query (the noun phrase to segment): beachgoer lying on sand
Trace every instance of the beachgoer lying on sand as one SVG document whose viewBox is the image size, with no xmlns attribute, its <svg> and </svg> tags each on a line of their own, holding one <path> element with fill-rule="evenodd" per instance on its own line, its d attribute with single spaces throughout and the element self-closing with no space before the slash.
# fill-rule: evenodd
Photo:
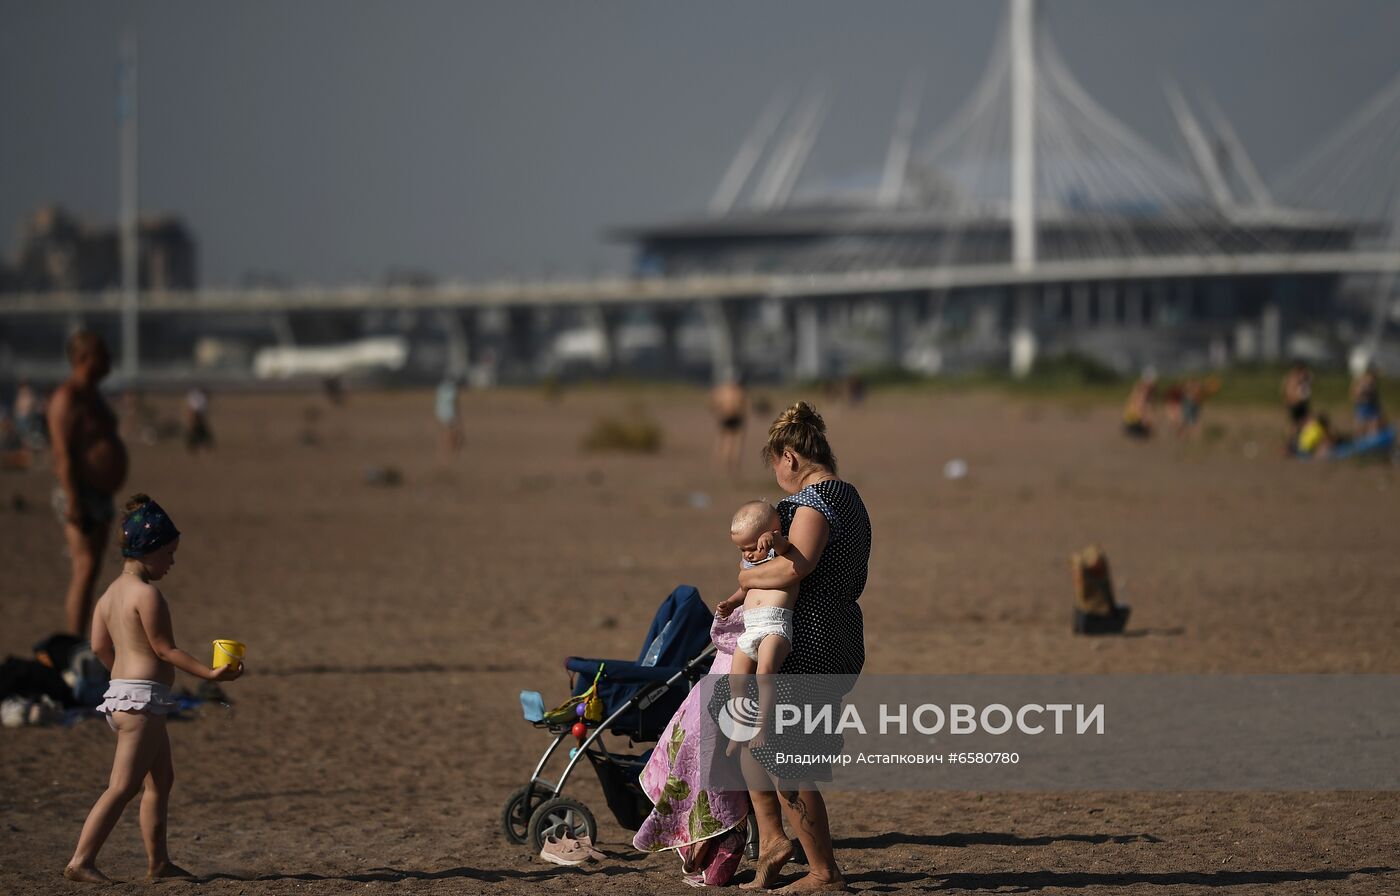
<svg viewBox="0 0 1400 896">
<path fill-rule="evenodd" d="M 1346 437 L 1338 434 L 1332 429 L 1328 415 L 1323 412 L 1309 415 L 1300 427 L 1293 447 L 1295 454 L 1305 457 L 1327 458 L 1334 448 L 1349 441 Z"/>
</svg>

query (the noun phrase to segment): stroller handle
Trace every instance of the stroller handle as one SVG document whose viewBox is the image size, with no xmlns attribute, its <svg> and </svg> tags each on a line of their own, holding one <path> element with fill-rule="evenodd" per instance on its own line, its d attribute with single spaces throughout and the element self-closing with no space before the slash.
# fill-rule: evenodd
<svg viewBox="0 0 1400 896">
<path fill-rule="evenodd" d="M 570 657 L 565 659 L 565 668 L 570 672 L 586 676 L 596 676 L 600 666 L 605 666 L 604 677 L 607 681 L 618 684 L 643 684 L 653 682 L 665 682 L 681 675 L 693 681 L 704 675 L 705 662 L 712 657 L 715 651 L 715 645 L 711 644 L 681 667 L 659 666 L 644 666 L 634 661 Z"/>
</svg>

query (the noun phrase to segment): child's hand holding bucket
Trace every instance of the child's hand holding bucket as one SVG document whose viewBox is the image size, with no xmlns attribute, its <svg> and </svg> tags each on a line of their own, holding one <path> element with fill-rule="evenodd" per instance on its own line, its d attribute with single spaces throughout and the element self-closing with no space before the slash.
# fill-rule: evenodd
<svg viewBox="0 0 1400 896">
<path fill-rule="evenodd" d="M 243 671 L 243 662 L 246 652 L 246 644 L 233 640 L 222 639 L 213 641 L 213 660 L 211 664 L 214 673 L 210 680 L 219 681 L 230 681 L 239 677 Z"/>
</svg>

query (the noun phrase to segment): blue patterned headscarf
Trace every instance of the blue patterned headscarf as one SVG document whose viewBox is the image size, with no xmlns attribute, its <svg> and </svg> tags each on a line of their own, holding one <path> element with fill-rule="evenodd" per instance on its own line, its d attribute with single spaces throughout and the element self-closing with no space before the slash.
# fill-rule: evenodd
<svg viewBox="0 0 1400 896">
<path fill-rule="evenodd" d="M 152 499 L 131 512 L 122 524 L 123 534 L 122 556 L 130 558 L 137 558 L 149 555 L 179 538 L 180 533 L 164 510 Z"/>
</svg>

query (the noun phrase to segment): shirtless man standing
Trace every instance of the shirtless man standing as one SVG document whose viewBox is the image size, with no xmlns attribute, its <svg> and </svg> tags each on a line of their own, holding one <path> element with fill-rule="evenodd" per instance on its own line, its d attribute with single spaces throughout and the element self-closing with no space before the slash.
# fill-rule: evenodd
<svg viewBox="0 0 1400 896">
<path fill-rule="evenodd" d="M 85 330 L 72 334 L 66 347 L 72 375 L 52 394 L 47 415 L 54 470 L 59 482 L 53 493 L 53 506 L 63 526 L 71 562 L 71 577 L 65 601 L 66 630 L 82 638 L 90 622 L 93 588 L 115 513 L 113 496 L 124 486 L 128 470 L 128 455 L 117 429 L 117 418 L 97 388 L 111 370 L 110 353 L 99 335 Z"/>
<path fill-rule="evenodd" d="M 738 473 L 748 401 L 745 390 L 737 378 L 731 376 L 713 390 L 710 399 L 711 408 L 716 417 L 720 432 L 717 445 L 718 458 L 732 476 Z"/>
</svg>

